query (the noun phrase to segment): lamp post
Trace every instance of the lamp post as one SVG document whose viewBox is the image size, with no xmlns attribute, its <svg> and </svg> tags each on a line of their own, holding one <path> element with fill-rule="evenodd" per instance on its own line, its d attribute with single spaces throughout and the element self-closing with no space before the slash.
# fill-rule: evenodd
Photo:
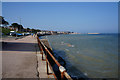
<svg viewBox="0 0 120 80">
<path fill-rule="evenodd" d="M 21 31 L 21 26 L 22 28 L 21 23 L 21 17 L 20 20 L 20 33 Z"/>
</svg>

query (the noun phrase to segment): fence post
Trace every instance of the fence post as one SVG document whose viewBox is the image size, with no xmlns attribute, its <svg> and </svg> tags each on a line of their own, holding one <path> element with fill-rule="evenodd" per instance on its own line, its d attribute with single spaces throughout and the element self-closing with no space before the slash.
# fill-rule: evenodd
<svg viewBox="0 0 120 80">
<path fill-rule="evenodd" d="M 61 80 L 64 80 L 64 72 L 61 72 Z"/>
<path fill-rule="evenodd" d="M 64 78 L 64 73 L 66 70 L 63 66 L 59 66 L 59 69 L 61 73 L 61 80 L 65 79 Z"/>
<path fill-rule="evenodd" d="M 47 59 L 48 55 L 47 57 L 47 52 L 45 48 L 46 56 L 45 54 L 46 58 L 46 62 L 47 74 L 49 74 L 48 63 L 48 57 Z"/>
<path fill-rule="evenodd" d="M 41 48 L 42 60 L 44 60 L 43 57 L 43 49 L 41 44 Z"/>
<path fill-rule="evenodd" d="M 48 75 L 49 73 L 48 64 L 47 60 L 46 62 L 47 72 Z"/>
<path fill-rule="evenodd" d="M 38 38 L 38 44 L 40 48 L 41 51 L 40 52 L 42 55 L 42 60 L 44 60 L 43 57 L 43 49 L 41 44 Z"/>
<path fill-rule="evenodd" d="M 42 54 L 42 60 L 44 60 L 43 57 L 43 51 Z"/>
</svg>

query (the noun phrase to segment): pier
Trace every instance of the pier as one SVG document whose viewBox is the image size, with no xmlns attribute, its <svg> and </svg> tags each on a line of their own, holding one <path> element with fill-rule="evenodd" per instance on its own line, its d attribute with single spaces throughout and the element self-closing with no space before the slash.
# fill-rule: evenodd
<svg viewBox="0 0 120 80">
<path fill-rule="evenodd" d="M 11 40 L 7 39 L 3 40 L 2 51 L 2 78 L 34 78 L 38 79 L 39 78 L 51 78 L 56 80 L 58 79 L 55 73 L 54 72 L 51 62 L 51 59 L 59 68 L 60 74 L 60 79 L 68 79 L 72 80 L 72 79 L 68 74 L 66 71 L 66 69 L 62 66 L 61 65 L 55 58 L 52 54 L 51 51 L 52 50 L 50 46 L 49 45 L 48 41 L 45 39 L 41 39 L 41 40 L 36 36 L 34 37 L 30 35 L 19 39 L 13 39 Z"/>
</svg>

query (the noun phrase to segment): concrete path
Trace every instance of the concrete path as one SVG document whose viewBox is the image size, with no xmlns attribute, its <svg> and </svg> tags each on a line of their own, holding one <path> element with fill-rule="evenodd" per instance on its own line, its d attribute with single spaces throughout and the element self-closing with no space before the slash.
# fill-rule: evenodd
<svg viewBox="0 0 120 80">
<path fill-rule="evenodd" d="M 32 38 L 32 36 L 27 36 L 27 37 L 20 39 L 16 40 L 12 40 L 8 41 L 7 40 L 4 42 L 8 42 L 3 44 L 2 59 L 2 77 L 5 78 L 38 78 L 37 74 L 38 74 L 36 67 L 37 69 L 37 63 L 36 52 L 35 45 L 37 45 L 36 39 Z"/>
<path fill-rule="evenodd" d="M 45 60 L 46 59 L 44 53 L 43 56 L 44 60 L 43 61 L 42 58 L 42 53 L 41 55 L 38 47 L 38 44 L 36 47 L 37 53 L 38 67 L 39 77 L 42 78 L 46 79 L 47 77 L 47 80 L 49 79 L 50 80 L 55 80 L 54 76 L 51 74 L 52 75 L 47 75 L 46 61 Z M 49 73 L 53 73 L 54 75 L 54 73 L 50 68 L 50 66 L 48 66 L 48 69 Z M 47 40 L 42 39 L 41 41 L 47 42 L 45 43 L 43 43 L 49 45 L 49 43 L 48 44 Z M 49 46 L 49 47 L 50 47 L 51 46 Z"/>
<path fill-rule="evenodd" d="M 9 40 L 11 39 L 4 39 L 4 43 L 5 42 L 2 46 L 3 46 L 2 55 L 2 78 L 48 78 L 46 79 L 51 78 L 53 79 L 54 78 L 53 75 L 47 75 L 46 68 L 46 62 L 44 61 L 42 61 L 40 52 L 38 46 L 36 37 L 28 36 L 25 37 L 20 39 L 14 40 L 16 39 Z"/>
</svg>

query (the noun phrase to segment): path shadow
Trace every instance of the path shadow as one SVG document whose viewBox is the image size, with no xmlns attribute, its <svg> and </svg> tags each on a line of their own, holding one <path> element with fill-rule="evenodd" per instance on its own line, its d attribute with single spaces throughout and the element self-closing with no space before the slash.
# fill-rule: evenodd
<svg viewBox="0 0 120 80">
<path fill-rule="evenodd" d="M 32 47 L 38 44 L 36 43 L 23 43 L 19 42 L 21 43 L 17 42 L 2 42 L 2 51 L 33 51 L 31 52 L 35 51 L 34 47 Z"/>
</svg>

